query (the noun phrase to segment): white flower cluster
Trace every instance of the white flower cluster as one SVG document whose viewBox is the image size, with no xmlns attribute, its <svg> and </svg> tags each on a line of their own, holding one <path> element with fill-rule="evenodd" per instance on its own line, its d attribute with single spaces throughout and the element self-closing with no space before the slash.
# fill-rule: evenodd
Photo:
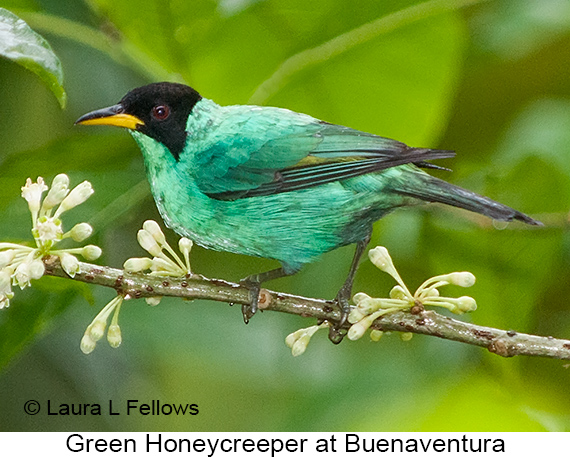
<svg viewBox="0 0 570 457">
<path fill-rule="evenodd" d="M 352 298 L 355 305 L 348 317 L 348 321 L 352 324 L 347 335 L 349 339 L 356 340 L 362 337 L 376 319 L 383 315 L 400 310 L 408 310 L 415 306 L 436 306 L 443 307 L 457 314 L 474 311 L 477 307 L 474 298 L 467 296 L 457 298 L 441 297 L 438 288 L 450 284 L 465 287 L 471 287 L 475 282 L 475 276 L 469 272 L 457 272 L 436 276 L 427 280 L 412 294 L 406 286 L 398 273 L 386 248 L 379 246 L 369 251 L 369 257 L 373 264 L 383 271 L 391 275 L 398 284 L 390 292 L 390 298 L 373 298 L 364 293 L 358 293 Z M 371 333 L 371 339 L 377 341 L 381 338 L 382 332 L 374 329 Z M 402 339 L 409 340 L 413 334 L 406 333 L 402 335 Z"/>
<path fill-rule="evenodd" d="M 167 242 L 165 236 L 157 222 L 153 220 L 148 220 L 143 223 L 143 228 L 138 231 L 137 238 L 140 245 L 154 257 L 152 259 L 147 257 L 139 258 L 130 258 L 123 264 L 125 271 L 133 273 L 147 270 L 151 271 L 150 275 L 163 276 L 170 276 L 179 277 L 191 274 L 189 256 L 193 243 L 190 239 L 184 237 L 180 238 L 178 245 L 184 259 L 184 262 Z M 161 297 L 150 297 L 145 299 L 149 305 L 157 305 L 160 301 Z"/>
<path fill-rule="evenodd" d="M 438 288 L 449 284 L 464 287 L 471 287 L 475 282 L 475 276 L 468 272 L 457 272 L 433 277 L 427 280 L 412 295 L 399 275 L 386 248 L 379 246 L 369 251 L 369 257 L 373 264 L 383 271 L 391 275 L 398 284 L 390 292 L 390 298 L 373 298 L 364 293 L 357 293 L 353 298 L 354 305 L 347 320 L 352 324 L 347 334 L 349 340 L 356 340 L 362 337 L 376 319 L 383 315 L 402 310 L 410 310 L 414 307 L 433 306 L 443 307 L 457 314 L 474 311 L 477 307 L 475 300 L 471 297 L 465 296 L 457 298 L 441 297 Z M 288 335 L 285 342 L 291 348 L 293 357 L 304 353 L 313 335 L 321 328 L 330 327 L 330 323 L 326 321 L 322 324 L 300 329 Z M 373 328 L 370 333 L 371 341 L 379 341 L 383 335 L 382 331 Z M 403 341 L 409 341 L 414 333 L 403 332 L 399 335 Z"/>
<path fill-rule="evenodd" d="M 167 242 L 165 236 L 156 221 L 146 220 L 137 235 L 137 239 L 140 245 L 154 257 L 152 258 L 129 258 L 124 264 L 125 272 L 134 273 L 150 270 L 150 275 L 161 276 L 172 276 L 179 277 L 191 274 L 189 256 L 193 241 L 183 237 L 179 241 L 179 248 L 184 261 L 180 257 Z M 118 295 L 103 308 L 87 328 L 81 341 L 80 348 L 86 354 L 91 353 L 95 348 L 98 341 L 104 336 L 109 316 L 114 313 L 107 332 L 107 339 L 112 348 L 116 348 L 122 343 L 122 336 L 118 321 L 121 306 L 126 297 Z M 151 306 L 158 305 L 162 297 L 149 297 L 144 300 Z"/>
<path fill-rule="evenodd" d="M 74 254 L 79 254 L 87 260 L 96 260 L 101 254 L 101 249 L 93 245 L 89 245 L 79 248 L 53 250 L 55 245 L 64 239 L 69 238 L 80 243 L 90 236 L 93 230 L 89 224 L 85 223 L 76 224 L 69 232 L 64 232 L 61 217 L 63 213 L 86 201 L 94 193 L 91 184 L 86 181 L 70 190 L 68 175 L 60 174 L 54 178 L 50 190 L 41 176 L 35 183 L 29 178 L 22 190 L 22 196 L 28 203 L 32 219 L 32 234 L 35 240 L 36 248 L 14 243 L 0 243 L 0 309 L 8 307 L 13 296 L 12 286 L 17 285 L 22 289 L 30 285 L 30 281 L 42 277 L 45 272 L 45 268 L 42 258 L 48 255 L 54 255 L 60 258 L 63 269 L 72 277 L 79 271 L 79 263 Z M 42 202 L 42 195 L 49 190 Z"/>
</svg>

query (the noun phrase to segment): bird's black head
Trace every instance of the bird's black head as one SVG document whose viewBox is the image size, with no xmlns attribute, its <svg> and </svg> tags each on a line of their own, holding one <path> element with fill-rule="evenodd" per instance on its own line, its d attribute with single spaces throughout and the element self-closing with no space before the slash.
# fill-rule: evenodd
<svg viewBox="0 0 570 457">
<path fill-rule="evenodd" d="M 127 93 L 117 105 L 91 112 L 78 119 L 75 124 L 92 125 L 112 125 L 129 128 L 140 132 L 165 145 L 177 160 L 185 145 L 186 139 L 186 124 L 189 116 L 196 103 L 202 98 L 198 92 L 188 86 L 174 83 L 163 82 L 151 84 L 137 88 Z"/>
</svg>

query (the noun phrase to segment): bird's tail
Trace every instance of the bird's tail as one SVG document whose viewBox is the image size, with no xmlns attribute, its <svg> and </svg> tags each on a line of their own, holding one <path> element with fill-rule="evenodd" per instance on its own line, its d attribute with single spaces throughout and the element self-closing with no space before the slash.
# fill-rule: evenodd
<svg viewBox="0 0 570 457">
<path fill-rule="evenodd" d="M 428 202 L 437 202 L 461 208 L 487 216 L 493 219 L 508 221 L 515 219 L 531 225 L 543 225 L 541 222 L 534 219 L 525 214 L 507 206 L 483 196 L 441 180 L 425 173 L 415 173 L 411 176 L 407 175 L 405 180 L 399 181 L 392 189 L 392 191 L 401 195 L 412 197 Z"/>
</svg>

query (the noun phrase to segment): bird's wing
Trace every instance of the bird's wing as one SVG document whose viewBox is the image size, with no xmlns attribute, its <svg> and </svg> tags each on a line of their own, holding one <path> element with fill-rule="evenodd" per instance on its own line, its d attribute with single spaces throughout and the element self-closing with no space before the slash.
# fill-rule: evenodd
<svg viewBox="0 0 570 457">
<path fill-rule="evenodd" d="M 240 124 L 233 134 L 225 135 L 197 156 L 198 162 L 194 172 L 198 184 L 202 191 L 212 198 L 223 200 L 234 200 L 244 198 L 269 195 L 308 188 L 373 172 L 408 163 L 413 163 L 419 166 L 436 167 L 424 161 L 454 156 L 452 151 L 411 148 L 400 142 L 344 127 L 319 121 L 309 117 L 284 110 L 271 111 L 265 108 L 259 112 L 262 116 L 255 115 Z"/>
</svg>

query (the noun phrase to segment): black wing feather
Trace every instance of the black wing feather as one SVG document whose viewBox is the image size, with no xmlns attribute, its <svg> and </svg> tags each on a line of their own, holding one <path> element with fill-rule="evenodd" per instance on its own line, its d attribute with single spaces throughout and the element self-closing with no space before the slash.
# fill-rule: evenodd
<svg viewBox="0 0 570 457">
<path fill-rule="evenodd" d="M 258 197 L 305 189 L 332 182 L 339 181 L 405 164 L 411 163 L 424 168 L 442 168 L 424 161 L 452 157 L 456 154 L 452 151 L 420 148 L 408 148 L 398 154 L 377 155 L 380 151 L 369 151 L 375 153 L 377 157 L 358 160 L 337 162 L 286 168 L 275 173 L 274 180 L 252 189 L 237 191 L 232 191 L 208 194 L 209 197 L 220 200 L 233 200 L 254 197 Z"/>
</svg>

